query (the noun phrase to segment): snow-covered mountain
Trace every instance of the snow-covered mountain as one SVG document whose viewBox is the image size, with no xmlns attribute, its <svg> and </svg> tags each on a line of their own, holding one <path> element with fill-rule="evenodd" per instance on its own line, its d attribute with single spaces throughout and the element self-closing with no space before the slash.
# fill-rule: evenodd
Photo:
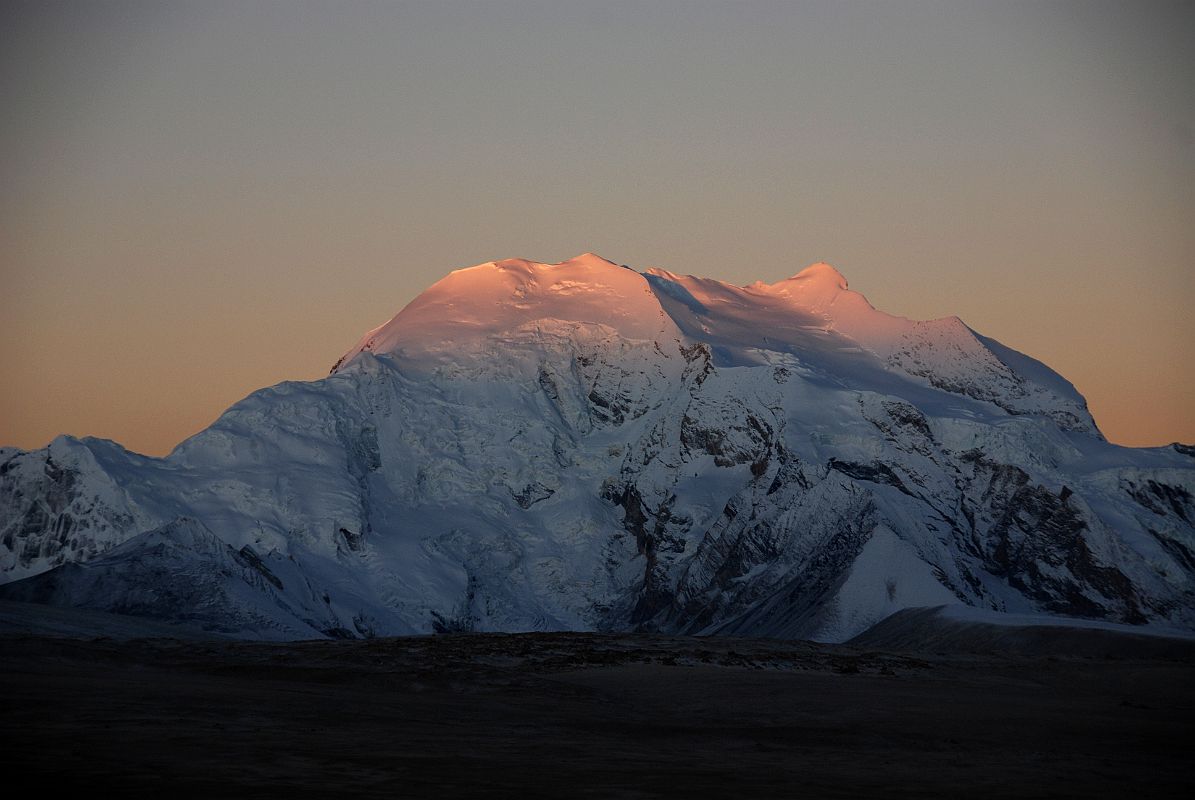
<svg viewBox="0 0 1195 800">
<path fill-rule="evenodd" d="M 445 630 L 638 629 L 846 640 L 900 608 L 948 604 L 1194 629 L 1195 618 L 1195 448 L 1129 449 L 1106 443 L 1074 386 L 1042 364 L 976 333 L 955 317 L 919 323 L 877 311 L 830 266 L 819 263 L 775 284 L 740 286 L 658 270 L 640 273 L 587 254 L 556 265 L 509 259 L 453 272 L 348 351 L 323 381 L 285 383 L 254 393 L 163 459 L 136 455 L 107 440 L 60 437 L 39 451 L 0 450 L 0 597 L 129 613 L 255 637 L 364 636 Z"/>
</svg>

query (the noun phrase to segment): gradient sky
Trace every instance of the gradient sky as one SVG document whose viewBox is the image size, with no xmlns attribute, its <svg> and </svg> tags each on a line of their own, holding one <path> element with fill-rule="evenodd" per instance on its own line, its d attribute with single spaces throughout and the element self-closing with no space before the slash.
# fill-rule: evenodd
<svg viewBox="0 0 1195 800">
<path fill-rule="evenodd" d="M 741 283 L 783 279 L 816 260 L 831 262 L 880 309 L 918 319 L 958 314 L 973 328 L 1046 362 L 1077 384 L 1109 439 L 1133 446 L 1195 440 L 1195 3 L 911 3 L 542 3 L 54 2 L 4 3 L 0 25 L 0 444 L 37 447 L 61 432 L 112 438 L 144 453 L 163 454 L 248 392 L 281 380 L 320 378 L 343 351 L 451 269 L 515 255 L 553 263 L 587 250 L 641 269 L 654 266 Z"/>
</svg>

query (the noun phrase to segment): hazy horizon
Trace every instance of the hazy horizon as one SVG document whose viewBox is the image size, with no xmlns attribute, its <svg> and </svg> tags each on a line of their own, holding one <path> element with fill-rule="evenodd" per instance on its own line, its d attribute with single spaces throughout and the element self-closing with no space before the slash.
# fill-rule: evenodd
<svg viewBox="0 0 1195 800">
<path fill-rule="evenodd" d="M 321 378 L 343 351 L 452 269 L 513 256 L 554 263 L 588 250 L 640 270 L 656 267 L 735 283 L 774 282 L 820 260 L 831 263 L 880 310 L 920 320 L 957 314 L 972 328 L 1047 364 L 1077 386 L 1109 440 L 1135 446 L 1195 441 L 1195 375 L 1189 367 L 1195 341 L 1195 77 L 1195 6 L 1179 3 L 657 3 L 649 5 L 571 3 L 96 3 L 8 3 L 0 14 L 0 148 L 0 369 L 0 445 L 38 448 L 60 433 L 109 437 L 137 451 L 162 455 L 251 391 L 284 380 Z"/>
</svg>

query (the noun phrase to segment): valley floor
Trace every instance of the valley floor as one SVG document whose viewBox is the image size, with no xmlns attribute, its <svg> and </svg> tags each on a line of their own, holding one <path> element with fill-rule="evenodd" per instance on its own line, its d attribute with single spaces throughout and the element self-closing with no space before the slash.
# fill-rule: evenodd
<svg viewBox="0 0 1195 800">
<path fill-rule="evenodd" d="M 6 786 L 24 778 L 43 792 L 55 787 L 119 791 L 123 796 L 361 797 L 939 797 L 1188 796 L 1195 787 L 1188 744 L 1195 717 L 1195 652 L 1147 660 L 1052 656 L 908 655 L 798 642 L 574 634 L 470 635 L 380 640 L 256 643 L 192 639 L 77 639 L 8 632 L 0 640 L 5 699 L 0 729 Z"/>
</svg>

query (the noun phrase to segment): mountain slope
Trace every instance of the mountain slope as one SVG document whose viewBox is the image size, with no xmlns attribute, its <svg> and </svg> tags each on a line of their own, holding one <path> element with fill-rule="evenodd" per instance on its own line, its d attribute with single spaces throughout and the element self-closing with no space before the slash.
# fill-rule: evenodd
<svg viewBox="0 0 1195 800">
<path fill-rule="evenodd" d="M 103 571 L 124 575 L 119 608 L 169 582 L 166 572 L 121 566 L 149 562 L 150 531 L 201 528 L 206 535 L 174 536 L 169 549 L 227 601 L 202 622 L 213 630 L 271 637 L 396 634 L 438 630 L 647 629 L 846 640 L 899 608 L 954 603 L 1021 613 L 1044 612 L 1129 623 L 1195 627 L 1195 461 L 1189 448 L 1127 449 L 1106 443 L 1074 387 L 1043 365 L 975 333 L 955 318 L 919 323 L 878 312 L 829 265 L 816 265 L 783 282 L 742 287 L 654 270 L 641 274 L 588 254 L 554 266 L 513 259 L 453 272 L 351 348 L 322 381 L 286 383 L 252 394 L 164 459 L 138 457 L 107 441 L 61 437 L 43 451 L 0 453 L 0 566 L 10 581 L 0 595 L 117 611 Z M 193 599 L 142 607 L 150 617 L 194 621 Z"/>
</svg>

